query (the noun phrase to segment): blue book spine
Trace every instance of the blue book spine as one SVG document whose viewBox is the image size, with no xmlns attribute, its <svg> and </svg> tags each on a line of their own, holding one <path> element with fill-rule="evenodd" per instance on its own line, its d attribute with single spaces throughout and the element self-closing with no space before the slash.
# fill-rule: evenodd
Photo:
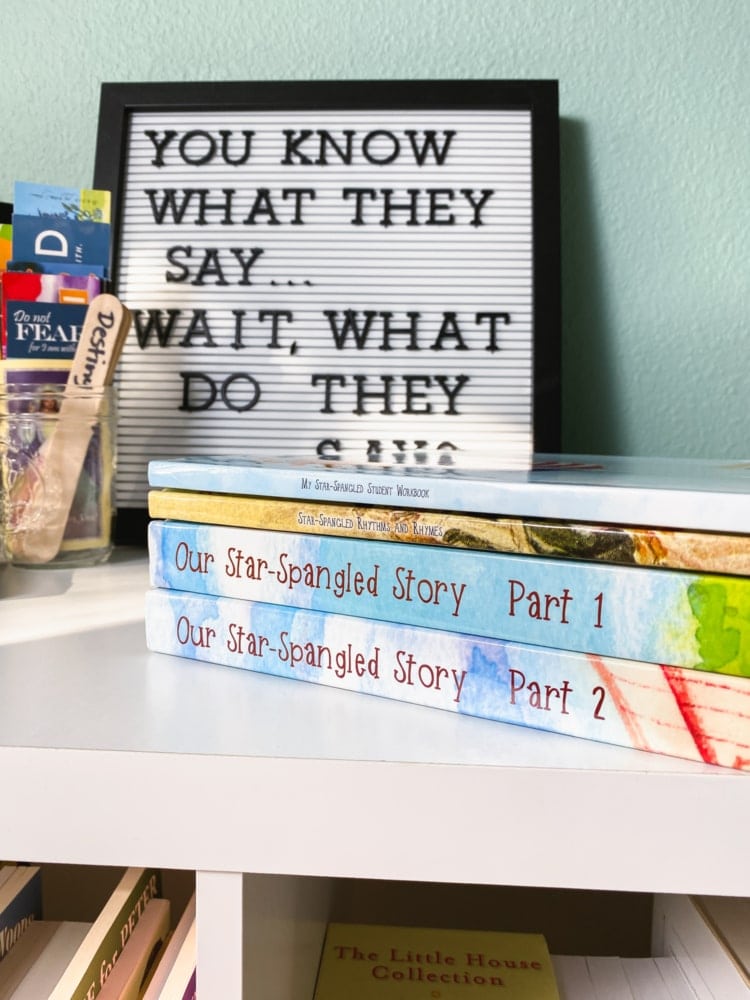
<svg viewBox="0 0 750 1000">
<path fill-rule="evenodd" d="M 0 959 L 4 958 L 31 921 L 42 918 L 41 881 L 41 870 L 35 866 L 28 873 L 30 877 L 0 913 Z"/>
<path fill-rule="evenodd" d="M 110 248 L 110 224 L 62 217 L 40 216 L 27 216 L 13 213 L 13 255 L 15 261 L 48 263 L 59 266 L 95 264 L 107 268 Z"/>
<path fill-rule="evenodd" d="M 292 606 L 621 658 L 750 676 L 750 578 L 723 576 L 478 551 L 174 521 L 152 521 L 149 527 L 150 572 L 153 586 Z"/>
<path fill-rule="evenodd" d="M 51 303 L 35 303 L 6 301 L 4 317 L 6 332 L 6 358 L 13 359 L 55 361 L 59 360 L 72 361 L 79 341 L 88 305 L 78 305 Z"/>
<path fill-rule="evenodd" d="M 436 630 L 250 601 L 153 588 L 146 595 L 146 641 L 152 651 L 303 681 L 562 734 L 741 769 L 750 769 L 750 686 L 745 679 L 596 656 Z"/>
</svg>

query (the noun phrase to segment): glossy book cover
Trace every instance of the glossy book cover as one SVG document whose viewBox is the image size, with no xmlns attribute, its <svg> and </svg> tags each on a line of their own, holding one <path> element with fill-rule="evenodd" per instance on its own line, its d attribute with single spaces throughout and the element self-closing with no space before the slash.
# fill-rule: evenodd
<svg viewBox="0 0 750 1000">
<path fill-rule="evenodd" d="M 173 521 L 152 521 L 149 526 L 150 573 L 153 586 L 276 603 L 572 650 L 750 677 L 750 578 L 704 574 L 519 555 Z"/>
<path fill-rule="evenodd" d="M 146 642 L 151 651 L 344 689 L 496 721 L 737 769 L 750 769 L 750 680 L 573 652 L 269 604 L 154 588 L 146 594 Z"/>
<path fill-rule="evenodd" d="M 450 452 L 433 463 L 350 463 L 343 457 L 329 460 L 281 459 L 276 461 L 226 457 L 209 458 L 189 457 L 151 461 L 148 468 L 149 486 L 220 493 L 230 493 L 489 514 L 643 525 L 750 534 L 750 460 L 703 460 L 571 455 L 536 455 L 529 468 L 504 468 L 496 456 L 483 463 L 479 457 Z"/>
<path fill-rule="evenodd" d="M 750 535 L 663 529 L 644 526 L 614 525 L 544 519 L 483 515 L 389 507 L 166 489 L 152 489 L 147 497 L 150 517 L 223 525 L 384 540 L 570 559 L 578 559 L 725 574 L 750 575 Z"/>
</svg>

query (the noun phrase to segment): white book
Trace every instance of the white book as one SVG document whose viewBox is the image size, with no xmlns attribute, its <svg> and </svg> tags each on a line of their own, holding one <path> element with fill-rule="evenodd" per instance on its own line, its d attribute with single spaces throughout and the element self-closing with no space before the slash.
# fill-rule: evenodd
<svg viewBox="0 0 750 1000">
<path fill-rule="evenodd" d="M 621 964 L 632 993 L 635 1000 L 673 1000 L 671 995 L 656 963 L 652 957 L 645 958 L 621 958 Z"/>
<path fill-rule="evenodd" d="M 552 955 L 551 958 L 556 978 L 560 1000 L 597 1000 L 589 972 L 586 956 Z"/>
<path fill-rule="evenodd" d="M 159 895 L 158 875 L 150 869 L 131 867 L 125 871 L 65 970 L 51 995 L 49 1000 L 80 1000 L 91 992 L 96 995 L 100 988 L 103 968 L 116 962 L 122 950 L 128 932 L 133 932 L 149 900 Z"/>
<path fill-rule="evenodd" d="M 734 959 L 690 896 L 677 894 L 657 894 L 654 901 L 653 940 L 652 952 L 656 955 L 675 957 L 698 1000 L 748 1000 L 748 986 Z"/>
<path fill-rule="evenodd" d="M 33 920 L 10 949 L 0 963 L 0 1000 L 7 1000 L 31 968 L 56 930 L 58 923 L 40 920 Z"/>
<path fill-rule="evenodd" d="M 62 921 L 57 923 L 55 930 L 38 955 L 32 965 L 13 992 L 9 994 L 9 1000 L 40 1000 L 49 996 L 73 955 L 80 945 L 91 926 L 89 922 L 75 921 Z M 45 921 L 34 922 L 43 925 Z M 18 945 L 25 943 L 22 938 Z"/>
<path fill-rule="evenodd" d="M 188 931 L 179 949 L 159 996 L 160 1000 L 185 1000 L 188 987 L 192 976 L 196 969 L 196 922 L 194 918 L 189 926 Z"/>
<path fill-rule="evenodd" d="M 141 1000 L 160 1000 L 164 986 L 189 932 L 195 921 L 196 911 L 196 897 L 193 893 L 168 941 L 150 981 Z"/>
<path fill-rule="evenodd" d="M 0 888 L 7 881 L 16 869 L 16 866 L 12 865 L 3 865 L 0 869 Z"/>
<path fill-rule="evenodd" d="M 149 901 L 135 928 L 128 938 L 112 970 L 106 979 L 98 996 L 98 1000 L 139 1000 L 148 981 L 169 934 L 171 917 L 171 909 L 169 899 L 156 898 Z"/>
<path fill-rule="evenodd" d="M 676 960 L 666 957 L 655 957 L 654 961 L 668 990 L 669 1000 L 697 1000 L 697 995 L 688 982 Z"/>
<path fill-rule="evenodd" d="M 593 983 L 597 1000 L 636 1000 L 628 982 L 620 958 L 607 956 L 588 956 L 587 961 L 592 983 Z"/>
<path fill-rule="evenodd" d="M 706 920 L 716 936 L 723 945 L 738 971 L 744 980 L 750 993 L 750 899 L 745 898 L 701 895 L 692 897 L 695 904 Z"/>
</svg>

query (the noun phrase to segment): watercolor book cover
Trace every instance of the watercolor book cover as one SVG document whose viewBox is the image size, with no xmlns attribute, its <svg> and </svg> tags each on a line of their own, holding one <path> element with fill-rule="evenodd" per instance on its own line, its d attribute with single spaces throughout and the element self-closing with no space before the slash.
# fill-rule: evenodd
<svg viewBox="0 0 750 1000">
<path fill-rule="evenodd" d="M 565 651 L 281 606 L 153 588 L 146 594 L 146 642 L 156 652 L 408 702 L 433 708 L 736 769 L 750 769 L 750 679 Z"/>
</svg>

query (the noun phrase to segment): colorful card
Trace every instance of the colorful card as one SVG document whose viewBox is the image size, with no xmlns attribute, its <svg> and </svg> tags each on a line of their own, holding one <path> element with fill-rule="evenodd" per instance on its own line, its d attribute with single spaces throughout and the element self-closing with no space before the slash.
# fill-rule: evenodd
<svg viewBox="0 0 750 1000">
<path fill-rule="evenodd" d="M 13 220 L 13 257 L 16 262 L 40 262 L 48 269 L 67 270 L 69 265 L 97 265 L 106 266 L 109 259 L 110 239 L 110 228 L 109 224 L 58 217 L 24 215 L 14 211 Z"/>
<path fill-rule="evenodd" d="M 6 271 L 0 276 L 2 292 L 2 357 L 12 359 L 72 359 L 78 342 L 88 303 L 102 290 L 102 279 L 94 275 L 42 274 L 27 272 Z"/>
<path fill-rule="evenodd" d="M 0 223 L 0 271 L 6 270 L 12 254 L 12 226 L 10 222 L 7 223 Z"/>
<path fill-rule="evenodd" d="M 14 186 L 14 210 L 21 215 L 36 215 L 62 217 L 75 220 L 102 223 L 109 223 L 111 211 L 111 196 L 110 192 L 17 181 Z"/>
</svg>

